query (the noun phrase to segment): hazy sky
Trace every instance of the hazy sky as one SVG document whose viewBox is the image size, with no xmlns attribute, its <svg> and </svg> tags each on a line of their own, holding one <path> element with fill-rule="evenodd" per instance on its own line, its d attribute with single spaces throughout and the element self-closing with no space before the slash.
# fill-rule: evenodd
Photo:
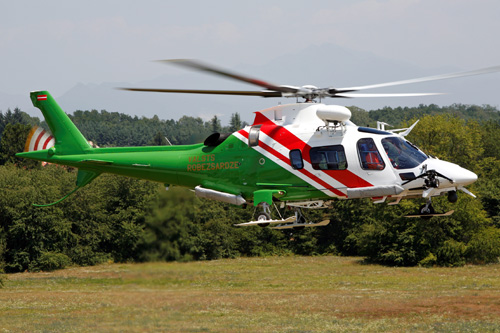
<svg viewBox="0 0 500 333">
<path fill-rule="evenodd" d="M 152 79 L 174 69 L 151 62 L 156 59 L 185 58 L 202 59 L 230 69 L 242 64 L 257 66 L 309 46 L 330 43 L 348 49 L 367 52 L 396 61 L 402 61 L 424 68 L 452 67 L 468 70 L 500 64 L 500 0 L 394 0 L 260 1 L 166 1 L 148 0 L 24 1 L 3 1 L 0 18 L 0 92 L 11 94 L 25 94 L 34 89 L 49 89 L 55 96 L 63 94 L 77 83 L 134 82 Z"/>
</svg>

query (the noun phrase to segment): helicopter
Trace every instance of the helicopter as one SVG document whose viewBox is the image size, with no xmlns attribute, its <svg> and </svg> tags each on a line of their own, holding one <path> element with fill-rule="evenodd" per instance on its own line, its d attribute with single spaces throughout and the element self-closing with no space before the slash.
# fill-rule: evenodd
<svg viewBox="0 0 500 333">
<path fill-rule="evenodd" d="M 30 97 L 34 106 L 40 109 L 50 129 L 51 134 L 40 128 L 31 130 L 26 143 L 25 151 L 16 156 L 77 168 L 76 188 L 57 202 L 35 206 L 49 206 L 60 202 L 104 172 L 163 183 L 167 189 L 172 185 L 191 188 L 197 196 L 245 207 L 251 203 L 258 210 L 253 221 L 237 224 L 237 226 L 258 226 L 280 229 L 326 226 L 329 221 L 311 222 L 304 217 L 303 209 L 328 208 L 335 199 L 351 199 L 370 198 L 376 203 L 395 205 L 408 198 L 423 198 L 426 202 L 413 217 L 448 216 L 454 212 L 436 213 L 432 205 L 432 197 L 447 195 L 450 202 L 457 202 L 459 190 L 474 197 L 465 187 L 478 179 L 476 174 L 455 164 L 428 155 L 405 138 L 419 121 L 408 128 L 387 131 L 384 123 L 378 123 L 377 128 L 360 127 L 351 122 L 351 111 L 344 106 L 322 104 L 324 98 L 395 97 L 436 95 L 440 93 L 357 93 L 364 90 L 483 74 L 500 71 L 500 66 L 484 68 L 478 70 L 361 86 L 341 88 L 320 88 L 310 85 L 301 86 L 279 85 L 239 74 L 198 61 L 186 59 L 174 59 L 163 62 L 252 84 L 264 89 L 256 91 L 127 88 L 120 89 L 132 91 L 201 94 L 215 94 L 272 97 L 291 97 L 297 99 L 296 103 L 278 105 L 256 112 L 253 123 L 233 133 L 212 133 L 202 144 L 144 147 L 115 147 L 97 148 L 91 145 L 47 91 L 32 91 Z M 275 204 L 280 202 L 280 207 L 294 210 L 293 216 L 284 219 Z M 273 219 L 270 212 L 274 206 L 280 218 Z"/>
</svg>

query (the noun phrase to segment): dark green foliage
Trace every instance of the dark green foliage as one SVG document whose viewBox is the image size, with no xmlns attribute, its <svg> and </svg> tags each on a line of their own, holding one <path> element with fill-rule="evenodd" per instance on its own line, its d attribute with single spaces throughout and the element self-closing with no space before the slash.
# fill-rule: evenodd
<svg viewBox="0 0 500 333">
<path fill-rule="evenodd" d="M 437 209 L 444 211 L 455 208 L 455 214 L 447 218 L 434 218 L 427 220 L 416 218 L 405 218 L 404 215 L 415 213 L 419 206 L 418 201 L 408 200 L 402 202 L 397 206 L 389 207 L 383 204 L 373 204 L 367 200 L 357 204 L 353 201 L 341 201 L 334 203 L 334 217 L 329 226 L 322 228 L 322 232 L 331 232 L 333 242 L 341 253 L 347 255 L 363 255 L 370 261 L 389 265 L 404 266 L 422 265 L 426 266 L 436 264 L 448 266 L 462 265 L 468 257 L 466 252 L 462 251 L 459 257 L 451 255 L 453 242 L 468 244 L 474 235 L 488 226 L 490 222 L 482 211 L 480 201 L 460 195 L 458 203 L 453 206 L 447 202 L 445 198 L 434 199 L 434 204 Z"/>
<path fill-rule="evenodd" d="M 419 119 L 426 115 L 434 116 L 447 114 L 459 118 L 466 120 L 487 121 L 492 120 L 497 122 L 500 121 L 500 114 L 498 109 L 489 105 L 478 106 L 474 105 L 455 104 L 448 106 L 440 107 L 434 104 L 428 105 L 422 105 L 422 104 L 417 107 L 399 107 L 395 108 L 387 107 L 369 112 L 369 118 L 374 121 L 382 121 L 390 124 L 396 128 L 401 124 L 409 121 L 413 119 Z M 358 125 L 362 126 L 366 124 L 361 123 Z"/>
<path fill-rule="evenodd" d="M 491 120 L 490 121 L 483 123 L 481 127 L 481 132 L 482 140 L 484 147 L 484 157 L 500 157 L 500 145 L 498 144 L 500 141 L 500 120 L 495 121 Z"/>
<path fill-rule="evenodd" d="M 371 118 L 372 112 L 368 112 L 360 108 L 353 106 L 349 107 L 349 109 L 352 112 L 351 121 L 358 125 L 358 126 L 371 127 L 375 128 L 376 126 L 376 120 L 375 120 Z"/>
<path fill-rule="evenodd" d="M 420 147 L 427 153 L 437 157 L 457 164 L 461 166 L 474 171 L 477 167 L 477 162 L 483 155 L 484 151 L 480 125 L 475 121 L 466 121 L 461 118 L 447 114 L 448 115 L 425 116 L 421 117 L 419 123 L 408 136 L 408 140 Z M 405 124 L 409 125 L 413 120 Z"/>
<path fill-rule="evenodd" d="M 10 109 L 4 114 L 0 111 L 0 165 L 10 163 L 29 168 L 37 167 L 39 163 L 33 161 L 29 161 L 15 157 L 15 154 L 24 150 L 24 146 L 29 132 L 32 126 L 39 123 L 38 118 L 30 118 L 27 114 L 16 108 L 13 113 Z"/>
<path fill-rule="evenodd" d="M 231 133 L 242 128 L 246 124 L 241 122 L 240 115 L 236 113 L 232 115 L 230 126 L 222 127 L 220 121 L 216 115 L 209 121 L 205 122 L 200 118 L 184 116 L 177 120 L 160 120 L 157 115 L 152 118 L 140 118 L 114 112 L 91 110 L 93 111 L 76 111 L 70 117 L 87 139 L 92 141 L 100 146 L 129 146 L 162 145 L 168 144 L 165 137 L 173 144 L 188 144 L 201 142 L 213 132 Z"/>
<path fill-rule="evenodd" d="M 243 128 L 244 127 L 239 114 L 237 113 L 233 113 L 235 114 L 232 114 L 229 126 L 229 132 L 234 132 L 239 130 Z"/>
<path fill-rule="evenodd" d="M 5 263 L 5 250 L 6 252 L 5 235 L 3 229 L 0 229 L 0 288 L 3 287 L 5 279 L 4 271 Z"/>
<path fill-rule="evenodd" d="M 472 262 L 477 263 L 495 263 L 499 261 L 500 255 L 500 229 L 493 227 L 488 227 L 473 235 L 471 240 L 467 249 L 467 256 Z"/>
<path fill-rule="evenodd" d="M 488 157 L 481 160 L 481 163 L 477 165 L 478 180 L 474 185 L 478 190 L 478 194 L 484 207 L 484 209 L 492 219 L 494 224 L 498 228 L 500 228 L 500 157 Z"/>
<path fill-rule="evenodd" d="M 245 256 L 277 254 L 285 252 L 287 242 L 282 233 L 266 228 L 235 228 L 233 224 L 245 222 L 251 219 L 253 209 L 244 209 L 208 200 L 201 200 L 195 197 L 193 193 L 183 188 L 174 188 L 160 194 L 155 204 L 156 208 L 150 217 L 146 219 L 144 238 L 141 246 L 142 250 L 141 259 L 146 261 L 169 260 L 207 260 Z"/>
<path fill-rule="evenodd" d="M 161 132 L 158 132 L 153 138 L 149 145 L 155 145 L 159 146 L 163 145 L 167 145 L 168 143 L 165 137 Z"/>
<path fill-rule="evenodd" d="M 5 114 L 0 111 L 0 137 L 1 137 L 5 128 L 9 124 L 18 124 L 29 125 L 27 124 L 34 125 L 39 124 L 39 118 L 32 118 L 27 114 L 23 112 L 18 108 L 15 108 L 13 113 L 9 108 Z"/>
<path fill-rule="evenodd" d="M 453 239 L 449 239 L 444 241 L 442 245 L 437 249 L 437 259 L 436 264 L 443 266 L 461 266 L 465 264 L 465 258 L 464 256 L 466 252 L 466 246 L 463 242 L 459 242 Z"/>
<path fill-rule="evenodd" d="M 89 185 L 77 192 L 73 200 L 66 200 L 65 204 L 68 206 L 65 211 L 66 216 L 72 223 L 73 231 L 81 235 L 71 246 L 70 256 L 74 262 L 83 265 L 87 265 L 109 260 L 120 261 L 134 261 L 137 257 L 138 243 L 142 236 L 146 216 L 150 216 L 151 204 L 155 199 L 161 186 L 155 183 L 134 179 L 109 175 L 101 175 Z"/>
<path fill-rule="evenodd" d="M 222 128 L 220 121 L 216 115 L 214 115 L 214 116 L 210 121 L 210 131 L 213 133 L 217 132 L 221 132 Z"/>
<path fill-rule="evenodd" d="M 36 168 L 40 166 L 40 163 L 36 161 L 19 158 L 15 156 L 15 154 L 24 150 L 24 146 L 29 132 L 31 128 L 31 125 L 18 124 L 12 124 L 8 123 L 5 127 L 0 140 L 0 165 L 7 164 L 15 164 L 22 167 L 29 168 Z"/>
<path fill-rule="evenodd" d="M 50 165 L 42 169 L 28 171 L 10 166 L 0 166 L 0 227 L 4 231 L 2 240 L 6 249 L 3 256 L 7 273 L 27 270 L 46 269 L 44 262 L 52 260 L 56 253 L 64 254 L 73 263 L 80 265 L 93 265 L 107 260 L 122 261 L 136 260 L 138 255 L 138 245 L 143 233 L 145 217 L 150 214 L 151 204 L 155 199 L 160 186 L 154 183 L 109 175 L 102 175 L 89 185 L 76 193 L 69 199 L 55 206 L 49 207 L 35 207 L 31 204 L 52 202 L 66 194 L 74 187 L 76 173 L 60 167 Z M 40 258 L 47 253 L 51 254 L 42 263 Z"/>
<path fill-rule="evenodd" d="M 64 268 L 71 264 L 70 258 L 66 255 L 62 253 L 56 252 L 42 252 L 38 258 L 30 265 L 30 271 L 52 271 Z"/>
<path fill-rule="evenodd" d="M 143 237 L 141 259 L 148 261 L 169 260 L 192 260 L 199 251 L 196 245 L 196 238 L 199 233 L 199 228 L 194 222 L 194 211 L 193 206 L 196 198 L 185 191 L 175 188 L 159 196 L 157 204 L 157 209 L 153 211 L 151 216 L 146 219 L 145 224 L 146 231 Z"/>
</svg>

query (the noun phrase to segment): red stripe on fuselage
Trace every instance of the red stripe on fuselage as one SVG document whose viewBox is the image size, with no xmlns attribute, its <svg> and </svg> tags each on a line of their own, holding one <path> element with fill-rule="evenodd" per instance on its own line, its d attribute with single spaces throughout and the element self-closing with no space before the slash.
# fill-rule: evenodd
<svg viewBox="0 0 500 333">
<path fill-rule="evenodd" d="M 262 125 L 266 124 L 267 125 L 272 125 L 276 126 L 270 119 L 266 117 L 260 112 L 255 112 L 256 115 L 255 116 L 254 122 L 252 125 L 252 126 L 257 125 Z"/>
<path fill-rule="evenodd" d="M 303 159 L 310 163 L 311 163 L 309 152 L 311 148 L 308 144 L 303 141 L 284 127 L 277 125 L 259 112 L 257 112 L 254 124 L 262 124 L 261 129 L 260 130 L 273 139 L 285 147 L 290 150 L 296 149 L 300 149 L 302 152 Z M 350 188 L 374 186 L 372 184 L 348 170 L 317 170 L 323 172 L 342 184 Z"/>
<path fill-rule="evenodd" d="M 241 130 L 236 133 L 238 133 L 243 136 L 244 136 L 247 140 L 249 135 L 248 132 L 243 129 L 241 129 Z"/>
</svg>

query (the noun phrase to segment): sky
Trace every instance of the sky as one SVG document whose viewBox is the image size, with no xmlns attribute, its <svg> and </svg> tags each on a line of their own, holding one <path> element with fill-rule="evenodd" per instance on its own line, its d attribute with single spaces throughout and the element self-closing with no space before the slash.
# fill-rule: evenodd
<svg viewBox="0 0 500 333">
<path fill-rule="evenodd" d="M 29 91 L 40 89 L 49 90 L 55 96 L 62 96 L 78 84 L 128 83 L 134 85 L 170 75 L 171 85 L 164 88 L 176 88 L 176 80 L 183 70 L 159 64 L 152 60 L 180 58 L 193 58 L 233 70 L 241 68 L 266 68 L 266 72 L 259 72 L 259 78 L 278 81 L 284 70 L 294 72 L 294 68 L 269 69 L 269 64 L 277 61 L 286 62 L 287 57 L 319 45 L 334 45 L 348 52 L 366 54 L 394 63 L 394 79 L 406 79 L 410 77 L 397 77 L 398 65 L 402 63 L 422 70 L 423 76 L 442 73 L 432 73 L 433 69 L 471 70 L 500 64 L 499 20 L 500 2 L 496 0 L 397 0 L 260 1 L 175 1 L 87 0 L 83 2 L 47 0 L 42 1 L 4 1 L 0 15 L 0 94 L 28 96 Z M 329 69 L 328 73 L 344 65 L 335 61 L 335 54 L 331 54 L 331 64 L 304 63 L 301 67 L 317 71 Z M 193 81 L 190 88 L 197 89 L 197 78 L 206 75 L 190 76 Z M 233 87 L 225 79 L 217 78 L 223 88 Z M 500 84 L 500 74 L 488 74 L 497 76 L 493 82 Z M 276 82 L 300 86 L 301 82 Z M 355 64 L 349 64 L 351 72 L 357 72 Z M 359 82 L 358 85 L 378 82 Z M 252 103 L 245 97 L 244 104 Z M 110 94 L 110 98 L 116 98 L 116 94 Z M 256 102 L 256 108 L 264 103 Z M 145 111 L 137 110 L 138 115 Z"/>
</svg>

